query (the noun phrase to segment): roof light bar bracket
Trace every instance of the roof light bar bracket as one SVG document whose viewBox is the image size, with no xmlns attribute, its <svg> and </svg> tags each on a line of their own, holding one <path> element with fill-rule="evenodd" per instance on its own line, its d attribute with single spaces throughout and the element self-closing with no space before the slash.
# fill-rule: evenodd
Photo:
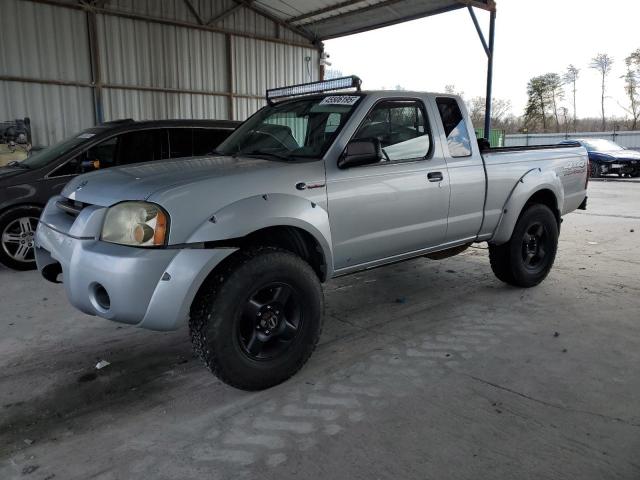
<svg viewBox="0 0 640 480">
<path fill-rule="evenodd" d="M 351 76 L 343 77 L 320 81 L 294 85 L 266 90 L 266 100 L 270 105 L 274 103 L 274 99 L 279 99 L 312 94 L 330 91 L 350 89 L 354 88 L 360 92 L 362 80 L 357 76 L 353 75 Z"/>
</svg>

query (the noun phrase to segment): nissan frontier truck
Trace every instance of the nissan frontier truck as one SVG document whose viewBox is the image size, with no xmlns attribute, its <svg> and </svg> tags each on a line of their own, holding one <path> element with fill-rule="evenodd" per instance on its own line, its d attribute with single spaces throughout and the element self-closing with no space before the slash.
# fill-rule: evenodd
<svg viewBox="0 0 640 480">
<path fill-rule="evenodd" d="M 194 350 L 213 373 L 229 385 L 248 390 L 264 389 L 285 381 L 306 363 L 319 340 L 323 318 L 323 292 L 320 284 L 333 278 L 417 257 L 441 258 L 457 254 L 476 242 L 488 242 L 491 268 L 500 281 L 523 288 L 537 286 L 548 274 L 556 256 L 562 216 L 578 208 L 586 208 L 588 154 L 579 144 L 481 149 L 463 102 L 455 95 L 400 91 L 361 91 L 357 76 L 267 90 L 267 105 L 247 120 L 210 155 L 111 168 L 78 176 L 46 205 L 36 232 L 36 261 L 45 279 L 62 282 L 70 302 L 84 313 L 152 330 L 173 330 L 188 322 Z"/>
</svg>

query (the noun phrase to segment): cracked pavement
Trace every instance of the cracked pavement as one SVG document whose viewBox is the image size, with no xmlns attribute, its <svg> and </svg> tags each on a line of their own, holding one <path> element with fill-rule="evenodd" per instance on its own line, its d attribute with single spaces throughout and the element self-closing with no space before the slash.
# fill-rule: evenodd
<svg viewBox="0 0 640 480">
<path fill-rule="evenodd" d="M 439 261 L 420 259 L 334 280 L 325 285 L 326 315 L 322 342 L 306 367 L 286 384 L 258 393 L 240 392 L 220 383 L 192 357 L 186 329 L 171 333 L 147 332 L 81 314 L 68 306 L 61 287 L 42 281 L 35 272 L 19 273 L 0 269 L 0 478 L 5 479 L 196 479 L 346 478 L 350 479 L 501 478 L 536 479 L 640 479 L 640 375 L 640 254 L 637 248 L 640 231 L 640 184 L 595 181 L 589 188 L 589 210 L 565 216 L 556 266 L 541 286 L 526 290 L 504 286 L 492 276 L 484 244 L 456 257 Z M 112 364 L 98 372 L 93 367 L 102 358 Z"/>
</svg>

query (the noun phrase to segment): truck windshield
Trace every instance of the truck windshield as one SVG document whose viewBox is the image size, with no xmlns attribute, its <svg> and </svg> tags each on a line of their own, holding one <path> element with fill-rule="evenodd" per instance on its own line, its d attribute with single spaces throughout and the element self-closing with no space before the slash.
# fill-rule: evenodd
<svg viewBox="0 0 640 480">
<path fill-rule="evenodd" d="M 614 151 L 623 150 L 623 148 L 617 144 L 611 141 L 603 139 L 591 139 L 593 140 L 584 141 L 585 147 L 588 151 Z"/>
<path fill-rule="evenodd" d="M 292 161 L 301 158 L 318 158 L 324 154 L 351 114 L 362 96 L 356 95 L 327 95 L 319 97 L 308 98 L 284 102 L 263 108 L 243 124 L 216 149 L 216 153 L 227 155 L 253 155 L 276 160 Z"/>
<path fill-rule="evenodd" d="M 97 134 L 105 130 L 101 127 L 94 127 L 81 132 L 56 144 L 38 152 L 33 154 L 25 159 L 19 164 L 25 168 L 32 169 L 41 168 L 56 160 L 62 155 L 82 144 L 87 142 Z"/>
</svg>

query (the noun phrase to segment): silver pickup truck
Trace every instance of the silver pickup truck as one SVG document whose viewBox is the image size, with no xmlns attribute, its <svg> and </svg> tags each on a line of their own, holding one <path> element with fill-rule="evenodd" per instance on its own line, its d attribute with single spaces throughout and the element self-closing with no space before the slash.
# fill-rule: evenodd
<svg viewBox="0 0 640 480">
<path fill-rule="evenodd" d="M 36 233 L 36 259 L 43 276 L 54 282 L 61 277 L 70 302 L 84 313 L 153 330 L 174 330 L 188 320 L 194 349 L 213 373 L 230 385 L 249 390 L 268 388 L 291 377 L 310 357 L 321 332 L 323 305 L 322 283 L 332 278 L 419 256 L 438 258 L 454 255 L 476 242 L 488 242 L 491 268 L 502 282 L 529 288 L 544 280 L 555 259 L 562 215 L 586 206 L 588 156 L 578 144 L 546 147 L 480 149 L 463 102 L 457 96 L 405 91 L 360 91 L 357 76 L 267 91 L 268 105 L 249 118 L 211 156 L 118 167 L 77 177 L 47 204 Z"/>
</svg>

